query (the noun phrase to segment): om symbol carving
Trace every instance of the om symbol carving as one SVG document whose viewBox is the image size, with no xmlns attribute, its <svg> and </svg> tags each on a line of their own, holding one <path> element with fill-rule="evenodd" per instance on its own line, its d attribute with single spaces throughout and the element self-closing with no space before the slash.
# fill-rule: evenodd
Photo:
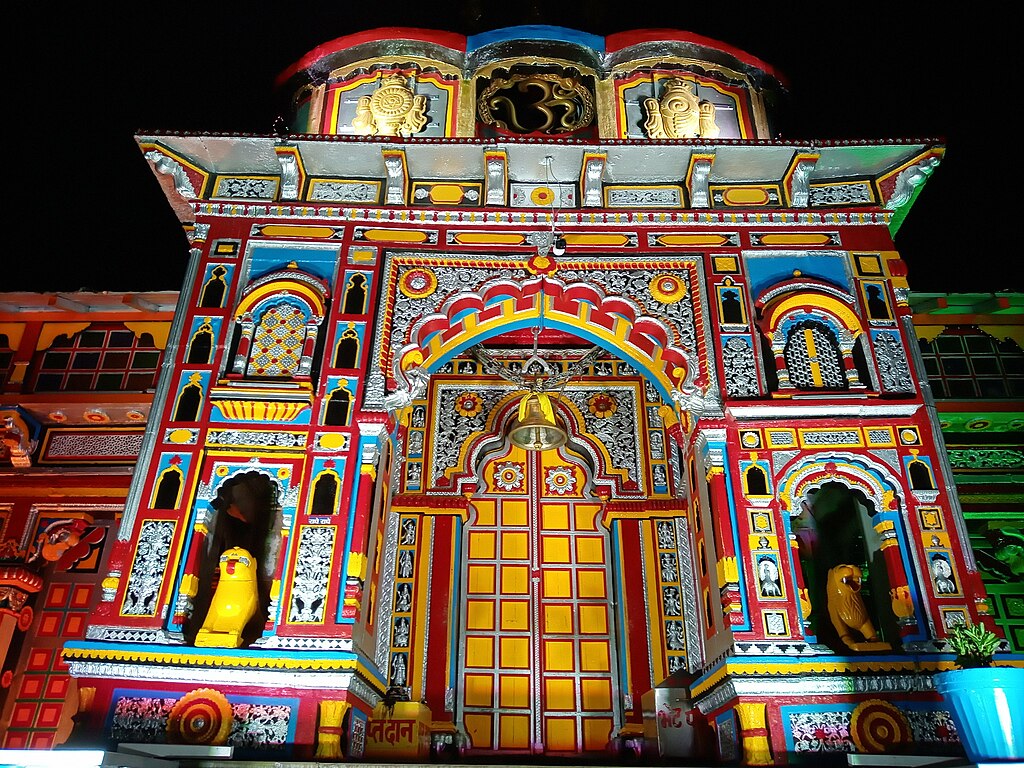
<svg viewBox="0 0 1024 768">
<path fill-rule="evenodd" d="M 361 96 L 357 102 L 356 115 L 352 123 L 354 132 L 361 135 L 380 135 L 384 136 L 409 135 L 419 132 L 427 125 L 428 119 L 426 115 L 428 101 L 426 96 L 416 95 L 406 82 L 406 78 L 399 74 L 393 74 L 384 79 L 380 86 L 372 96 Z"/>
<path fill-rule="evenodd" d="M 645 98 L 644 103 L 648 116 L 644 126 L 650 139 L 674 139 L 695 137 L 716 138 L 721 130 L 715 122 L 715 105 L 711 102 L 699 99 L 694 92 L 694 85 L 689 82 L 674 78 L 667 81 L 661 101 L 654 98 Z"/>
<path fill-rule="evenodd" d="M 570 133 L 589 126 L 594 121 L 595 111 L 593 98 L 587 87 L 574 77 L 538 73 L 527 75 L 513 75 L 508 78 L 495 78 L 480 95 L 478 109 L 481 120 L 486 124 L 517 133 L 540 132 L 550 134 Z"/>
</svg>

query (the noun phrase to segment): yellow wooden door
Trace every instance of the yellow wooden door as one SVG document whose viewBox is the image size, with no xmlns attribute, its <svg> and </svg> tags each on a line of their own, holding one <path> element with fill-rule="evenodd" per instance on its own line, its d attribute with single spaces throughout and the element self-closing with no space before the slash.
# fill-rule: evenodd
<svg viewBox="0 0 1024 768">
<path fill-rule="evenodd" d="M 476 752 L 586 753 L 604 751 L 618 721 L 609 568 L 609 548 L 606 533 L 598 523 L 599 502 L 584 497 L 585 474 L 580 466 L 560 452 L 529 453 L 514 448 L 504 456 L 487 461 L 481 474 L 486 489 L 473 499 L 474 510 L 466 529 L 464 602 L 460 660 L 462 720 Z"/>
</svg>

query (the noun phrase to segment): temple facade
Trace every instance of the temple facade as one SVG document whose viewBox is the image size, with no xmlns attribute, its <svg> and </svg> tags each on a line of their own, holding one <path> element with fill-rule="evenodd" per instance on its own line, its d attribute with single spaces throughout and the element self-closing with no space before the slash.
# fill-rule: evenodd
<svg viewBox="0 0 1024 768">
<path fill-rule="evenodd" d="M 275 135 L 145 134 L 137 142 L 188 234 L 191 250 L 123 514 L 109 537 L 94 611 L 62 657 L 78 693 L 75 733 L 95 741 L 232 745 L 236 756 L 285 760 L 661 756 L 782 764 L 807 751 L 958 753 L 955 729 L 929 675 L 950 666 L 949 628 L 969 621 L 1000 630 L 1007 664 L 1020 661 L 1020 497 L 1004 483 L 1021 473 L 1021 344 L 1018 296 L 997 297 L 948 322 L 922 304 L 930 329 L 919 344 L 905 267 L 892 239 L 945 149 L 932 139 L 792 143 L 777 135 L 787 82 L 766 63 L 722 43 L 684 32 L 645 29 L 602 38 L 563 28 L 517 27 L 471 37 L 410 28 L 369 31 L 323 44 L 283 73 L 277 85 L 291 103 L 290 128 Z M 995 379 L 973 395 L 999 401 L 996 446 L 985 444 L 999 517 L 965 515 L 954 483 L 975 481 L 973 457 L 945 450 L 941 399 L 962 397 L 970 378 Z M 954 336 L 966 361 L 988 339 L 994 368 L 951 374 Z"/>
</svg>

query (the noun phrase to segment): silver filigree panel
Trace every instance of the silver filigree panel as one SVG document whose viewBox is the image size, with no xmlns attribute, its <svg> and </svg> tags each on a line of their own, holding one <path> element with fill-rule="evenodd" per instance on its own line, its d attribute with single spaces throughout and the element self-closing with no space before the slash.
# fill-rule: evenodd
<svg viewBox="0 0 1024 768">
<path fill-rule="evenodd" d="M 759 393 L 759 387 L 756 363 L 753 351 L 748 338 L 740 336 L 731 336 L 725 343 L 723 350 L 723 362 L 725 370 L 726 390 L 729 397 L 756 397 Z"/>
<path fill-rule="evenodd" d="M 327 588 L 330 581 L 330 567 L 336 534 L 336 526 L 302 526 L 296 555 L 288 621 L 295 623 L 321 623 L 324 619 L 325 603 Z"/>
<path fill-rule="evenodd" d="M 901 342 L 892 332 L 881 332 L 874 336 L 874 350 L 884 389 L 890 392 L 911 393 L 915 391 L 908 363 Z"/>
<path fill-rule="evenodd" d="M 174 521 L 148 520 L 141 524 L 136 549 L 121 611 L 121 615 L 134 616 L 155 616 L 157 612 L 157 602 L 175 527 Z"/>
</svg>

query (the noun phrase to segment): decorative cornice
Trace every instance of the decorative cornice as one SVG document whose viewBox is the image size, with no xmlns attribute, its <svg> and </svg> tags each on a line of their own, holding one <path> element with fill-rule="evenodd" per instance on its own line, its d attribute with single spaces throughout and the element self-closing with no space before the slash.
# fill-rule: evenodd
<svg viewBox="0 0 1024 768">
<path fill-rule="evenodd" d="M 386 211 L 387 221 L 414 224 L 506 224 L 520 228 L 524 226 L 581 225 L 593 230 L 626 225 L 655 225 L 660 226 L 684 224 L 733 227 L 744 224 L 785 227 L 800 226 L 888 226 L 891 212 L 876 210 L 850 211 L 795 212 L 785 210 L 745 211 L 722 210 L 718 211 L 610 211 L 597 215 L 588 210 L 551 212 L 528 209 L 500 210 L 465 210 L 388 207 L 356 207 L 295 203 L 254 203 L 219 201 L 212 202 L 192 201 L 194 213 L 204 216 L 234 218 L 262 218 L 333 219 L 380 224 L 382 211 Z"/>
</svg>

